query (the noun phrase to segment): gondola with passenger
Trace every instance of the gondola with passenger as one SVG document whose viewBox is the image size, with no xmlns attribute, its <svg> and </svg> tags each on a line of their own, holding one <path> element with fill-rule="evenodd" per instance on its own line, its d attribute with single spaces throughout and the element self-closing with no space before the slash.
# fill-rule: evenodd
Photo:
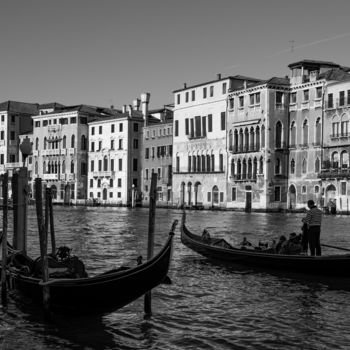
<svg viewBox="0 0 350 350">
<path fill-rule="evenodd" d="M 181 240 L 184 245 L 205 257 L 222 263 L 246 265 L 259 268 L 263 267 L 271 269 L 282 270 L 293 272 L 297 272 L 328 276 L 350 277 L 350 254 L 343 254 L 319 256 L 311 256 L 300 254 L 278 254 L 267 250 L 245 249 L 234 247 L 223 239 L 216 239 L 207 234 L 205 235 L 199 235 L 192 233 L 186 225 L 186 216 L 184 212 L 180 228 L 181 232 Z"/>
</svg>

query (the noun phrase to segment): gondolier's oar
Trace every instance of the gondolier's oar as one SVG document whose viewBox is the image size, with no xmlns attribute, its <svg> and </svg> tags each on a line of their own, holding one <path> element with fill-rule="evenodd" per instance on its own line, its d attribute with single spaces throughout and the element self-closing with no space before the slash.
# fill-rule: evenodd
<svg viewBox="0 0 350 350">
<path fill-rule="evenodd" d="M 323 244 L 320 245 L 322 246 L 332 248 L 341 250 L 348 251 L 350 252 L 350 249 L 340 247 L 331 245 Z"/>
</svg>

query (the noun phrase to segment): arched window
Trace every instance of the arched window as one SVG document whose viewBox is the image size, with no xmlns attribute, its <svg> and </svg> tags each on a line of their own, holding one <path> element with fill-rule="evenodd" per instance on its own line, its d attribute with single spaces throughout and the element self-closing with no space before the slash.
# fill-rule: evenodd
<svg viewBox="0 0 350 350">
<path fill-rule="evenodd" d="M 205 155 L 201 155 L 201 164 L 202 162 L 201 167 L 203 172 L 207 171 L 206 170 L 205 163 Z"/>
<path fill-rule="evenodd" d="M 196 156 L 193 155 L 192 157 L 193 171 L 194 172 L 198 171 L 197 170 L 197 165 Z"/>
<path fill-rule="evenodd" d="M 248 179 L 251 179 L 252 177 L 253 169 L 252 165 L 252 161 L 250 157 L 248 160 Z"/>
<path fill-rule="evenodd" d="M 237 128 L 234 132 L 234 151 L 237 152 L 238 152 L 238 144 L 239 140 Z"/>
<path fill-rule="evenodd" d="M 279 120 L 276 124 L 275 139 L 275 147 L 278 148 L 282 148 L 282 124 Z"/>
<path fill-rule="evenodd" d="M 258 151 L 260 150 L 260 130 L 259 126 L 256 127 L 255 138 L 255 150 Z"/>
<path fill-rule="evenodd" d="M 305 121 L 303 123 L 303 146 L 306 147 L 308 146 L 308 122 L 305 118 Z"/>
<path fill-rule="evenodd" d="M 38 174 L 38 163 L 36 160 L 35 165 L 35 174 Z"/>
<path fill-rule="evenodd" d="M 46 167 L 46 163 L 44 160 L 43 165 L 43 174 L 46 174 L 47 173 L 46 169 L 47 171 Z"/>
<path fill-rule="evenodd" d="M 71 138 L 71 148 L 74 148 L 75 146 L 75 135 L 72 135 Z"/>
<path fill-rule="evenodd" d="M 302 191 L 300 191 L 304 194 L 307 192 L 306 187 L 304 184 L 302 187 Z"/>
<path fill-rule="evenodd" d="M 264 165 L 263 161 L 263 157 L 260 157 L 259 166 L 259 174 L 263 174 L 263 165 Z"/>
<path fill-rule="evenodd" d="M 245 128 L 244 137 L 244 151 L 248 151 L 249 147 L 249 133 L 248 128 Z"/>
<path fill-rule="evenodd" d="M 261 147 L 264 148 L 265 148 L 265 126 L 263 125 L 261 129 Z"/>
<path fill-rule="evenodd" d="M 55 139 L 55 149 L 58 149 L 59 147 L 59 141 L 57 136 Z"/>
<path fill-rule="evenodd" d="M 223 162 L 224 164 L 223 159 L 223 154 L 219 154 L 219 169 L 221 172 L 224 171 L 224 167 Z"/>
<path fill-rule="evenodd" d="M 48 138 L 44 137 L 44 150 L 48 149 L 47 148 L 47 139 Z"/>
<path fill-rule="evenodd" d="M 237 163 L 237 178 L 238 180 L 241 179 L 242 170 L 241 165 L 241 160 L 239 159 Z"/>
<path fill-rule="evenodd" d="M 214 186 L 212 190 L 213 205 L 214 204 L 218 204 L 219 202 L 219 194 L 218 187 L 216 186 Z"/>
<path fill-rule="evenodd" d="M 192 168 L 191 170 L 192 158 L 192 157 L 190 154 L 188 157 L 188 172 L 191 172 Z"/>
<path fill-rule="evenodd" d="M 213 153 L 211 156 L 211 171 L 213 171 L 214 173 L 215 169 L 215 156 Z"/>
<path fill-rule="evenodd" d="M 82 135 L 81 138 L 81 150 L 86 150 L 87 148 L 87 144 L 85 135 Z"/>
<path fill-rule="evenodd" d="M 333 115 L 332 122 L 332 136 L 334 137 L 338 137 L 339 135 L 340 130 L 339 129 L 339 118 L 336 114 L 334 117 Z"/>
<path fill-rule="evenodd" d="M 307 162 L 305 158 L 304 158 L 302 162 L 302 172 L 304 175 L 307 171 Z"/>
<path fill-rule="evenodd" d="M 235 162 L 233 158 L 231 161 L 231 176 L 233 177 L 235 174 Z"/>
<path fill-rule="evenodd" d="M 281 159 L 277 158 L 275 164 L 275 174 L 278 175 L 281 173 L 280 170 L 281 165 L 280 160 Z"/>
<path fill-rule="evenodd" d="M 58 165 L 56 161 L 53 165 L 53 169 L 54 167 L 53 172 L 55 174 L 59 173 L 58 172 Z"/>
<path fill-rule="evenodd" d="M 253 163 L 253 178 L 256 179 L 257 175 L 257 159 L 255 156 Z"/>
<path fill-rule="evenodd" d="M 242 179 L 246 179 L 247 177 L 247 163 L 245 158 L 242 163 Z"/>
<path fill-rule="evenodd" d="M 210 172 L 210 155 L 206 155 L 206 168 L 207 166 L 206 171 L 209 172 Z"/>
<path fill-rule="evenodd" d="M 294 120 L 291 124 L 290 133 L 290 147 L 295 148 L 296 146 L 296 127 L 295 122 Z"/>
<path fill-rule="evenodd" d="M 229 146 L 229 150 L 232 151 L 233 149 L 233 134 L 231 129 L 229 132 L 229 138 L 228 142 Z"/>
<path fill-rule="evenodd" d="M 73 175 L 74 173 L 74 162 L 72 159 L 71 164 L 71 166 L 70 169 L 71 167 L 70 171 Z"/>
<path fill-rule="evenodd" d="M 200 172 L 202 171 L 201 166 L 201 158 L 199 154 L 197 157 L 197 171 Z"/>
<path fill-rule="evenodd" d="M 333 152 L 331 157 L 332 161 L 332 167 L 334 168 L 338 168 L 339 166 L 339 156 L 338 152 Z"/>
<path fill-rule="evenodd" d="M 251 127 L 250 132 L 249 150 L 252 151 L 254 151 L 254 147 L 255 147 L 254 143 L 255 135 L 254 129 L 255 128 Z"/>
<path fill-rule="evenodd" d="M 342 151 L 341 154 L 341 167 L 344 168 L 348 168 L 349 166 L 349 155 L 347 151 Z"/>
<path fill-rule="evenodd" d="M 66 170 L 66 164 L 64 160 L 63 159 L 62 166 L 62 173 L 65 174 Z"/>
<path fill-rule="evenodd" d="M 103 160 L 103 170 L 106 171 L 108 170 L 108 159 L 106 155 Z"/>
<path fill-rule="evenodd" d="M 348 136 L 349 130 L 349 118 L 347 114 L 343 114 L 341 118 L 341 135 L 344 136 Z"/>
<path fill-rule="evenodd" d="M 319 118 L 317 118 L 315 127 L 316 131 L 315 138 L 315 144 L 317 145 L 321 145 L 321 119 Z"/>
<path fill-rule="evenodd" d="M 243 151 L 243 139 L 244 141 L 243 133 L 243 129 L 240 129 L 239 136 L 239 147 L 238 151 L 241 152 Z"/>
<path fill-rule="evenodd" d="M 315 173 L 319 173 L 320 171 L 320 160 L 317 156 L 315 163 Z"/>
<path fill-rule="evenodd" d="M 35 143 L 35 149 L 38 150 L 39 148 L 39 138 L 36 138 Z"/>
<path fill-rule="evenodd" d="M 62 148 L 65 149 L 66 147 L 66 136 L 64 136 L 63 139 Z"/>
<path fill-rule="evenodd" d="M 87 162 L 83 161 L 81 163 L 81 175 L 83 176 L 87 175 L 87 168 L 86 163 Z"/>
</svg>

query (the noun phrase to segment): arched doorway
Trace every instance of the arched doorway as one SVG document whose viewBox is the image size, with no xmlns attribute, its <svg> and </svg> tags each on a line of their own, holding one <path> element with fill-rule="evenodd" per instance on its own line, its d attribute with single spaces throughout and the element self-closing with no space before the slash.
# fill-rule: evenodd
<svg viewBox="0 0 350 350">
<path fill-rule="evenodd" d="M 52 198 L 53 199 L 57 200 L 57 187 L 54 185 L 53 185 L 49 188 L 51 188 Z"/>
<path fill-rule="evenodd" d="M 65 187 L 64 192 L 64 203 L 65 205 L 69 205 L 70 203 L 70 186 L 68 183 Z"/>
<path fill-rule="evenodd" d="M 201 205 L 199 206 L 203 205 L 203 199 L 202 190 L 202 186 L 200 182 L 196 182 L 194 188 L 194 205 L 196 206 Z"/>
<path fill-rule="evenodd" d="M 334 185 L 333 184 L 329 184 L 331 185 L 327 186 L 325 193 L 325 203 L 327 206 L 330 202 L 334 202 L 335 204 L 336 196 L 336 189 Z"/>
<path fill-rule="evenodd" d="M 102 192 L 102 196 L 103 200 L 107 200 L 107 188 L 104 188 Z"/>
<path fill-rule="evenodd" d="M 294 185 L 291 185 L 289 188 L 289 209 L 295 209 L 296 207 L 296 189 Z"/>
<path fill-rule="evenodd" d="M 180 203 L 178 204 L 183 205 L 185 201 L 185 184 L 186 183 L 182 182 L 180 188 Z"/>
<path fill-rule="evenodd" d="M 192 204 L 192 183 L 190 182 L 189 181 L 187 185 L 188 197 L 188 205 L 191 206 Z"/>
<path fill-rule="evenodd" d="M 212 205 L 214 206 L 219 204 L 219 194 L 218 187 L 215 185 L 212 189 Z"/>
</svg>

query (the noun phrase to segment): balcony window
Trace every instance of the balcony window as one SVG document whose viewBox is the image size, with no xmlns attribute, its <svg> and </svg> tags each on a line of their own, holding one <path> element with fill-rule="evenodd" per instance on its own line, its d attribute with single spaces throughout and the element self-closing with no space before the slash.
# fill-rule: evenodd
<svg viewBox="0 0 350 350">
<path fill-rule="evenodd" d="M 340 91 L 339 94 L 339 106 L 344 106 L 345 104 L 345 93 L 344 91 Z"/>
<path fill-rule="evenodd" d="M 303 102 L 305 102 L 309 101 L 309 90 L 304 90 L 303 93 Z"/>
<path fill-rule="evenodd" d="M 290 94 L 290 102 L 291 104 L 295 104 L 297 101 L 297 94 L 298 93 L 294 92 Z"/>
<path fill-rule="evenodd" d="M 331 92 L 329 95 L 328 93 L 328 98 L 327 107 L 329 108 L 333 108 L 333 95 Z"/>
<path fill-rule="evenodd" d="M 320 99 L 322 96 L 322 87 L 317 87 L 316 90 L 316 99 Z"/>
</svg>

